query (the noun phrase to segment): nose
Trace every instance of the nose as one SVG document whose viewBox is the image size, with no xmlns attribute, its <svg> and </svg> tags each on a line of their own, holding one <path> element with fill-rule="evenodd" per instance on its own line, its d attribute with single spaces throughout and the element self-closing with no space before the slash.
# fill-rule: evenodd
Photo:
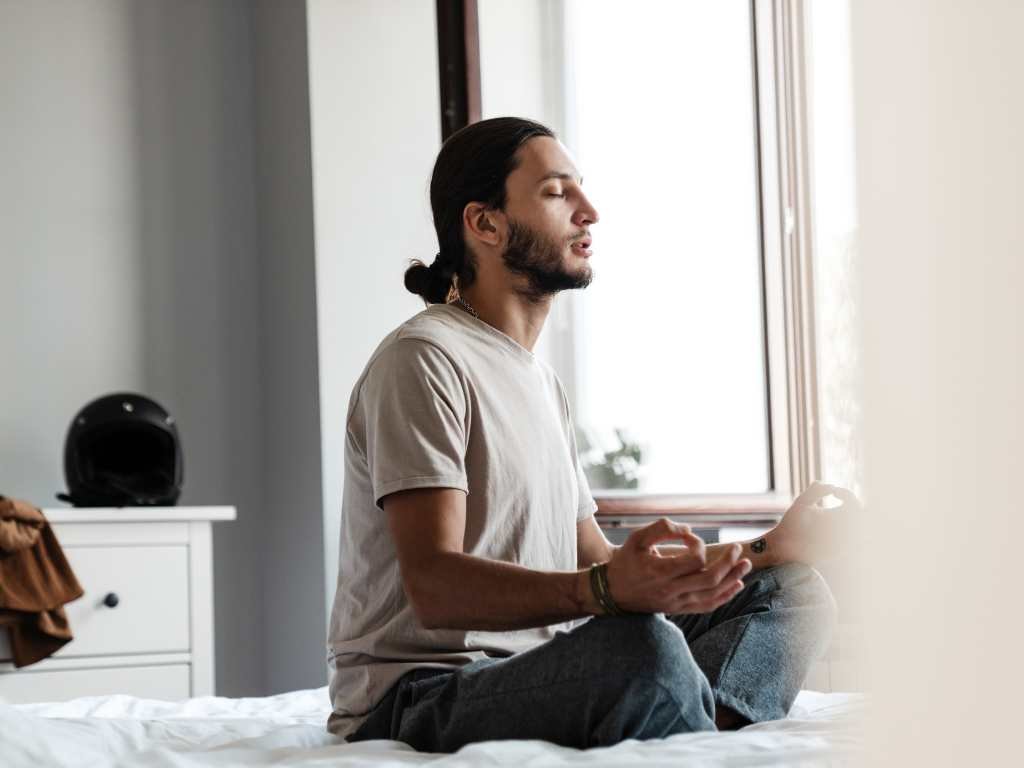
<svg viewBox="0 0 1024 768">
<path fill-rule="evenodd" d="M 575 212 L 573 218 L 573 223 L 579 226 L 593 224 L 599 222 L 599 215 L 597 211 L 586 196 L 581 193 L 580 198 L 580 205 Z"/>
</svg>

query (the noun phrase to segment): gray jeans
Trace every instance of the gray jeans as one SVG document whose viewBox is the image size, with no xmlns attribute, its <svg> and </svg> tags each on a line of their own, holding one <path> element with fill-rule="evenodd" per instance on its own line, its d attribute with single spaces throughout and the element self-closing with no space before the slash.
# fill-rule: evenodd
<svg viewBox="0 0 1024 768">
<path fill-rule="evenodd" d="M 716 702 L 752 722 L 786 717 L 812 663 L 825 651 L 835 620 L 835 601 L 821 576 L 812 568 L 795 563 L 753 571 L 744 580 L 745 588 L 731 601 L 711 613 L 669 616 L 659 614 L 593 618 L 569 632 L 560 632 L 550 641 L 513 657 L 480 660 L 457 670 L 419 668 L 400 678 L 349 740 L 398 739 L 423 752 L 454 752 L 467 743 L 496 739 L 538 739 L 577 748 L 611 745 L 630 738 L 643 740 L 696 731 L 715 730 Z"/>
</svg>

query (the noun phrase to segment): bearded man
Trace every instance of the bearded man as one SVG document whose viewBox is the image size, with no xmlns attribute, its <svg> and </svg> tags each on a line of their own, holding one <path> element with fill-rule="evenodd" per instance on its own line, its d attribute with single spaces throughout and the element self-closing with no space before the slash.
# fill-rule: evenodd
<svg viewBox="0 0 1024 768">
<path fill-rule="evenodd" d="M 353 389 L 347 416 L 339 575 L 328 640 L 333 710 L 327 728 L 352 740 L 399 739 L 422 751 L 451 752 L 472 741 L 516 738 L 544 740 L 580 748 L 708 730 L 785 717 L 812 663 L 828 642 L 836 606 L 821 576 L 807 564 L 804 527 L 788 517 L 762 538 L 741 544 L 705 545 L 688 527 L 664 519 L 635 531 L 622 546 L 610 545 L 594 519 L 595 504 L 578 459 L 569 405 L 554 371 L 532 353 L 557 292 L 585 288 L 592 280 L 592 228 L 600 220 L 571 156 L 547 127 L 519 118 L 498 118 L 469 125 L 446 140 L 435 163 L 429 192 L 440 250 L 430 266 L 417 262 L 405 274 L 405 286 L 429 305 L 382 340 Z"/>
</svg>

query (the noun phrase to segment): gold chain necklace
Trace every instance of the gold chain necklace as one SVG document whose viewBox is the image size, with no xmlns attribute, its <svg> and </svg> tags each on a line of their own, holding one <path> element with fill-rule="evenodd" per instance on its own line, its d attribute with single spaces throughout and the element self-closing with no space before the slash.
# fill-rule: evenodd
<svg viewBox="0 0 1024 768">
<path fill-rule="evenodd" d="M 460 296 L 462 295 L 457 295 L 454 300 L 454 303 L 458 303 L 476 319 L 479 319 L 479 315 L 477 311 L 467 302 Z"/>
</svg>

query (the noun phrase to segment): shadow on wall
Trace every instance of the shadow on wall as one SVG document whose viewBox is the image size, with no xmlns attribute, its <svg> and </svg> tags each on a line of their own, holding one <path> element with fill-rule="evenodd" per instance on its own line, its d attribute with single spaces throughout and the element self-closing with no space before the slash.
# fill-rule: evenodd
<svg viewBox="0 0 1024 768">
<path fill-rule="evenodd" d="M 148 392 L 175 414 L 182 431 L 186 483 L 180 504 L 234 504 L 238 509 L 238 521 L 214 527 L 214 548 L 216 668 L 218 692 L 236 695 L 263 692 L 261 579 L 256 554 L 261 551 L 260 530 L 265 511 L 261 503 L 260 409 L 258 271 L 255 236 L 256 208 L 253 194 L 250 47 L 245 9 L 236 3 L 194 4 L 147 2 L 130 4 L 135 98 L 139 210 L 137 240 L 143 275 L 137 314 L 144 326 L 143 368 Z"/>
<path fill-rule="evenodd" d="M 323 564 L 307 553 L 322 553 L 312 235 L 312 215 L 308 160 L 308 112 L 293 129 L 306 148 L 306 203 L 298 196 L 292 210 L 261 216 L 261 198 L 268 206 L 277 202 L 279 178 L 260 171 L 273 157 L 273 134 L 261 149 L 261 117 L 274 111 L 256 106 L 256 76 L 297 57 L 291 69 L 305 75 L 305 4 L 236 3 L 141 2 L 129 4 L 139 204 L 137 243 L 142 279 L 137 315 L 142 323 L 144 389 L 174 414 L 181 428 L 186 480 L 180 504 L 232 504 L 238 508 L 238 520 L 214 528 L 215 627 L 217 693 L 239 696 L 324 684 Z M 253 29 L 272 20 L 301 31 L 301 40 L 272 51 L 259 45 Z M 300 241 L 288 260 L 282 252 L 293 229 Z M 273 427 L 283 419 L 297 425 L 297 434 Z M 304 543 L 308 549 L 305 559 L 285 559 Z M 281 216 L 298 217 L 299 227 L 286 228 Z M 266 100 L 296 97 L 280 92 L 259 95 Z"/>
</svg>

